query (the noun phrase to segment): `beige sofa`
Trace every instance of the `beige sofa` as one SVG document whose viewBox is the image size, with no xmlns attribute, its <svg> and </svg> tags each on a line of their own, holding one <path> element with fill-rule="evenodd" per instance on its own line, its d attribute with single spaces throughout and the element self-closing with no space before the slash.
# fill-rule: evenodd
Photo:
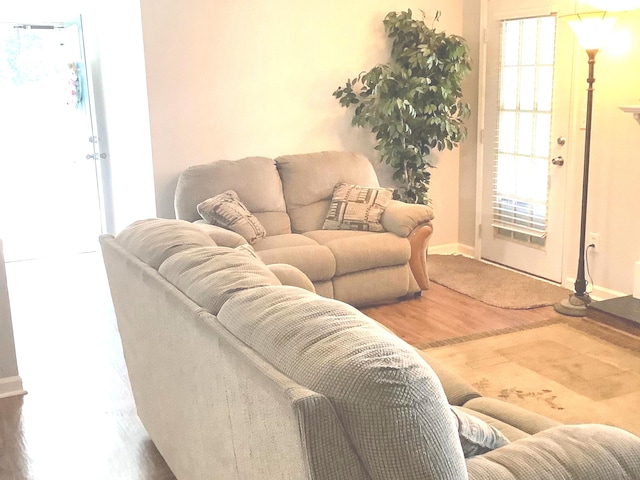
<svg viewBox="0 0 640 480">
<path fill-rule="evenodd" d="M 235 191 L 242 202 L 266 229 L 267 235 L 252 246 L 266 264 L 290 264 L 301 270 L 312 282 L 318 294 L 359 306 L 390 302 L 408 295 L 416 294 L 429 287 L 426 259 L 428 241 L 432 233 L 433 210 L 429 207 L 392 201 L 382 216 L 381 222 L 386 232 L 375 232 L 322 229 L 335 186 L 342 182 L 370 187 L 380 187 L 372 165 L 365 156 L 349 152 L 319 152 L 308 154 L 280 156 L 274 160 L 262 157 L 254 157 L 231 161 L 219 161 L 190 167 L 180 175 L 175 196 L 176 218 L 205 224 L 196 208 L 200 202 L 229 190 Z M 236 235 L 237 244 L 247 242 L 242 236 Z"/>
<path fill-rule="evenodd" d="M 497 400 L 482 397 L 473 388 L 440 365 L 419 355 L 414 349 L 351 306 L 281 282 L 250 248 L 219 246 L 202 229 L 185 221 L 152 219 L 135 223 L 116 236 L 101 236 L 102 249 L 135 402 L 145 428 L 178 479 L 406 480 L 445 479 L 529 480 L 534 479 L 640 479 L 640 439 L 626 431 L 602 425 L 565 426 Z M 481 454 L 465 457 L 473 431 L 464 427 L 470 419 L 511 442 Z"/>
</svg>

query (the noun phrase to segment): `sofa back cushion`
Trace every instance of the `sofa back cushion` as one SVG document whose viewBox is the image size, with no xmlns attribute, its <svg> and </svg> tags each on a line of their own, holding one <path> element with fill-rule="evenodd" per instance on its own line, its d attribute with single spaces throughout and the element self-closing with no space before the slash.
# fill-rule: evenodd
<svg viewBox="0 0 640 480">
<path fill-rule="evenodd" d="M 467 478 L 461 446 L 443 389 L 435 374 L 414 349 L 354 308 L 334 300 L 326 299 L 295 287 L 275 286 L 240 291 L 231 297 L 219 311 L 218 320 L 236 336 L 286 375 L 298 383 L 327 397 L 331 402 L 371 479 L 423 480 L 428 478 L 453 479 Z"/>
<path fill-rule="evenodd" d="M 292 232 L 299 233 L 321 229 L 328 212 L 335 186 L 340 183 L 347 183 L 370 187 L 379 187 L 379 183 L 372 165 L 366 157 L 358 153 L 338 151 L 328 151 L 306 154 L 280 156 L 275 160 L 282 183 L 287 209 L 291 222 Z"/>
<path fill-rule="evenodd" d="M 216 316 L 220 309 L 229 298 L 237 292 L 263 286 L 281 285 L 279 280 L 255 254 L 249 246 L 244 245 L 236 248 L 220 247 L 206 247 L 194 248 L 182 251 L 168 258 L 159 268 L 159 273 L 197 304 Z"/>
<path fill-rule="evenodd" d="M 197 226 L 182 220 L 165 219 L 154 218 L 134 222 L 119 233 L 116 238 L 116 242 L 135 256 L 147 264 L 156 269 L 169 257 L 181 251 L 202 246 L 216 246 L 215 242 L 206 231 Z"/>
<path fill-rule="evenodd" d="M 290 225 L 283 195 L 282 184 L 273 160 L 265 157 L 249 157 L 234 161 L 221 160 L 201 165 L 190 166 L 179 177 L 175 195 L 175 209 L 177 218 L 193 222 L 201 218 L 197 210 L 197 205 L 203 201 L 229 190 L 235 191 L 241 201 L 258 219 L 265 228 L 268 236 L 290 232 Z"/>
</svg>

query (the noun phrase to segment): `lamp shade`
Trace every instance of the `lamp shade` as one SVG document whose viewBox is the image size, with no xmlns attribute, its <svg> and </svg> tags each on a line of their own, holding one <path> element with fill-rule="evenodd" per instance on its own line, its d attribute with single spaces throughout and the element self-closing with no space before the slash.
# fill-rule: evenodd
<svg viewBox="0 0 640 480">
<path fill-rule="evenodd" d="M 614 17 L 607 17 L 607 12 L 603 11 L 598 12 L 580 13 L 564 17 L 574 32 L 581 46 L 586 50 L 597 50 L 601 48 L 615 24 L 616 20 Z"/>
<path fill-rule="evenodd" d="M 604 10 L 612 12 L 632 10 L 640 8 L 640 0 L 585 0 L 585 4 L 586 4 L 599 10 Z"/>
</svg>

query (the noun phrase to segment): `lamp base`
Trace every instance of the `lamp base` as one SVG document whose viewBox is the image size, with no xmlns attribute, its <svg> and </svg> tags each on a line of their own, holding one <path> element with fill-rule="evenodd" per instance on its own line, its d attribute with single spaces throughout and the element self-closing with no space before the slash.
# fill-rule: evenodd
<svg viewBox="0 0 640 480">
<path fill-rule="evenodd" d="M 560 302 L 554 304 L 554 310 L 560 314 L 577 317 L 586 317 L 587 306 L 591 301 L 590 296 L 586 293 L 582 296 L 578 296 L 575 294 L 570 295 L 568 299 L 565 299 Z"/>
</svg>

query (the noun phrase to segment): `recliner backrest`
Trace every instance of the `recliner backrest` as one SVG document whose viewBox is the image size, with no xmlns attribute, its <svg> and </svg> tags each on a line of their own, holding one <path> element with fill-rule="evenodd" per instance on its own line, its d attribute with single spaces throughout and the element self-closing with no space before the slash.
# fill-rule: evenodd
<svg viewBox="0 0 640 480">
<path fill-rule="evenodd" d="M 185 170 L 179 177 L 175 195 L 175 210 L 177 218 L 192 222 L 201 219 L 196 207 L 202 201 L 229 190 L 236 191 L 241 202 L 255 215 L 265 228 L 268 235 L 290 233 L 290 223 L 288 217 L 281 183 L 274 160 L 264 157 L 248 157 L 237 160 L 219 160 L 205 164 L 192 166 Z"/>
<path fill-rule="evenodd" d="M 284 195 L 293 233 L 299 233 L 321 229 L 328 211 L 336 184 L 341 182 L 371 187 L 379 187 L 378 178 L 370 161 L 363 155 L 354 152 L 334 151 L 327 151 L 305 154 L 279 156 L 275 160 L 282 183 Z"/>
</svg>

